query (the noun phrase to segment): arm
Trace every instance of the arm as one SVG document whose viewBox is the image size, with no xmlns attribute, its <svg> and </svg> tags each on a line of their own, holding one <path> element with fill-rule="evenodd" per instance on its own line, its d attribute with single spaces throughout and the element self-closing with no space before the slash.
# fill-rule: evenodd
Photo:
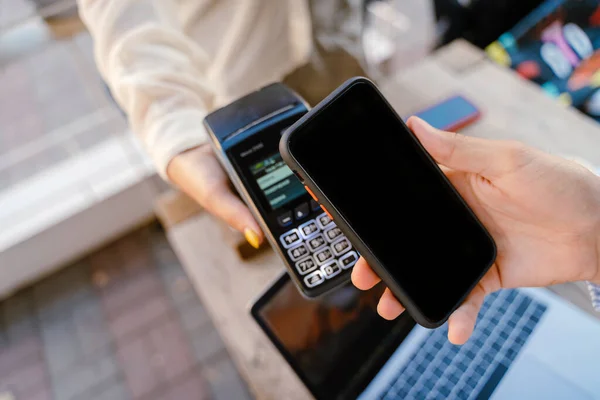
<svg viewBox="0 0 600 400">
<path fill-rule="evenodd" d="M 207 210 L 235 229 L 243 233 L 251 245 L 258 247 L 263 239 L 261 230 L 248 208 L 231 190 L 228 178 L 209 146 L 205 144 L 207 137 L 203 127 L 203 119 L 212 106 L 214 95 L 211 91 L 208 75 L 209 59 L 203 49 L 177 28 L 175 12 L 187 12 L 177 9 L 175 0 L 78 0 L 80 13 L 94 40 L 96 61 L 101 74 L 108 84 L 115 98 L 128 115 L 130 124 L 154 162 L 160 175 L 170 180 Z"/>
<path fill-rule="evenodd" d="M 101 74 L 109 86 L 116 100 L 127 114 L 132 128 L 153 160 L 160 174 L 165 178 L 167 165 L 173 157 L 184 151 L 198 146 L 207 140 L 202 123 L 212 99 L 206 75 L 207 60 L 201 48 L 180 30 L 171 26 L 168 21 L 174 14 L 173 4 L 169 1 L 157 2 L 150 0 L 78 0 L 80 13 L 94 40 L 96 62 Z"/>
</svg>

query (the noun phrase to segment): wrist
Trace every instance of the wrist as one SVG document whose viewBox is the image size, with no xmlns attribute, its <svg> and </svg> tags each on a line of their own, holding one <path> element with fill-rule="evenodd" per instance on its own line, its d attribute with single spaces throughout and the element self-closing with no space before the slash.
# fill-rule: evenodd
<svg viewBox="0 0 600 400">
<path fill-rule="evenodd" d="M 203 154 L 212 154 L 212 149 L 209 143 L 205 143 L 200 145 L 184 150 L 174 156 L 168 163 L 166 167 L 166 175 L 169 180 L 177 185 L 180 177 L 185 171 L 190 163 L 194 163 L 198 157 L 202 157 Z"/>
<path fill-rule="evenodd" d="M 586 281 L 595 285 L 600 285 L 600 179 L 595 176 L 592 182 L 594 186 L 594 195 L 593 197 L 596 203 L 596 209 L 593 211 L 592 216 L 594 221 L 592 234 L 593 238 L 593 242 L 595 247 L 595 267 L 594 274 Z"/>
</svg>

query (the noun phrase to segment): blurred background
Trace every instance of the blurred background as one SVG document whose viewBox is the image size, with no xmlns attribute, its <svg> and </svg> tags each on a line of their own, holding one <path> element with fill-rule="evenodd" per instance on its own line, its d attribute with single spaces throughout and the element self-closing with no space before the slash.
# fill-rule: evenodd
<svg viewBox="0 0 600 400">
<path fill-rule="evenodd" d="M 142 399 L 249 399 L 248 393 L 189 280 L 155 220 L 154 203 L 158 195 L 168 190 L 129 130 L 126 118 L 112 99 L 95 66 L 91 39 L 78 17 L 75 0 L 0 0 L 0 299 L 0 383 L 0 400 Z M 360 41 L 347 43 L 349 53 L 360 54 L 369 73 L 379 79 L 410 65 L 442 45 L 461 37 L 484 49 L 541 2 L 532 0 L 477 1 L 461 0 L 416 0 L 397 2 L 347 0 L 360 10 L 361 18 L 351 21 L 346 30 Z"/>
<path fill-rule="evenodd" d="M 165 188 L 127 127 L 127 120 L 112 100 L 95 66 L 91 39 L 78 17 L 75 0 L 0 0 L 0 297 L 5 300 L 0 303 L 0 400 L 135 399 L 247 399 L 247 391 L 207 315 L 158 225 L 154 223 L 153 200 Z"/>
</svg>

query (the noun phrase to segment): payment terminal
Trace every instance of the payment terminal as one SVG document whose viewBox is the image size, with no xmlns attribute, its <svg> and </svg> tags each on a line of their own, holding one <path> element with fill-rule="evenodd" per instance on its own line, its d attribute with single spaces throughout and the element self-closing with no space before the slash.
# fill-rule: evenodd
<svg viewBox="0 0 600 400">
<path fill-rule="evenodd" d="M 329 216 L 311 196 L 300 181 L 281 158 L 278 148 L 281 134 L 309 110 L 305 101 L 283 84 L 275 83 L 249 94 L 210 114 L 204 120 L 214 150 L 237 190 L 254 215 L 271 245 L 284 261 L 294 282 L 306 297 L 317 297 L 349 280 L 351 269 L 358 259 L 358 254 Z M 315 149 L 316 153 L 325 149 Z"/>
</svg>

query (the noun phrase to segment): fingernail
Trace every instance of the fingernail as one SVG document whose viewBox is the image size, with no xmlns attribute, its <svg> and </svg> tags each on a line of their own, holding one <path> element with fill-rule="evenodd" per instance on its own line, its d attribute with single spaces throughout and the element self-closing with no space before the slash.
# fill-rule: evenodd
<svg viewBox="0 0 600 400">
<path fill-rule="evenodd" d="M 432 128 L 432 126 L 426 121 L 419 117 L 415 117 L 417 121 L 417 123 L 426 128 Z"/>
<path fill-rule="evenodd" d="M 260 248 L 260 238 L 258 234 L 250 228 L 245 228 L 244 233 L 245 238 L 250 245 L 256 249 Z"/>
<path fill-rule="evenodd" d="M 424 127 L 428 126 L 427 125 L 425 121 L 419 117 L 415 116 L 411 116 L 410 118 L 412 121 L 411 123 L 413 127 L 416 125 L 420 125 Z"/>
</svg>

